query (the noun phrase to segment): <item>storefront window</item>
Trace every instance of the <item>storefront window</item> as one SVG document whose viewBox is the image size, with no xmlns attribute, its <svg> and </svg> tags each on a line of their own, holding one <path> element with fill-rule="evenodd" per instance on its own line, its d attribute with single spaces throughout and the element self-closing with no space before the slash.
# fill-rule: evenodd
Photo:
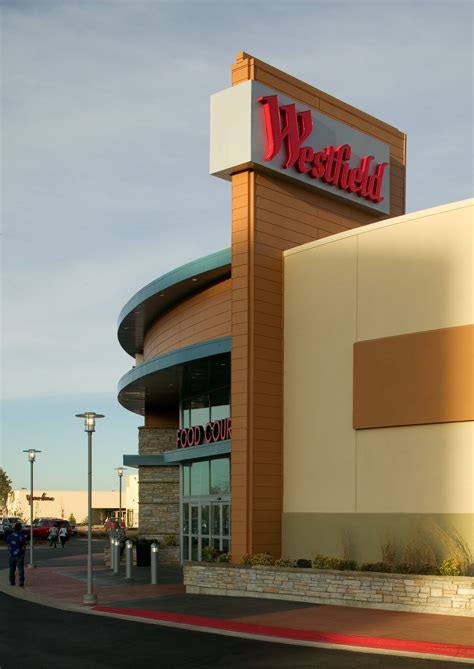
<svg viewBox="0 0 474 669">
<path fill-rule="evenodd" d="M 202 496 L 209 495 L 209 460 L 193 462 L 191 466 L 191 496 Z"/>
<path fill-rule="evenodd" d="M 190 427 L 191 423 L 190 422 L 190 400 L 184 400 L 182 404 L 181 427 L 184 428 Z"/>
<path fill-rule="evenodd" d="M 190 495 L 190 473 L 191 465 L 189 464 L 184 464 L 182 470 L 183 492 L 183 496 L 187 497 L 188 496 Z"/>
<path fill-rule="evenodd" d="M 184 367 L 182 381 L 182 398 L 180 422 L 180 426 L 185 428 L 197 425 L 204 425 L 211 420 L 215 420 L 230 417 L 230 355 L 226 353 L 190 362 Z"/>
<path fill-rule="evenodd" d="M 206 357 L 201 359 L 190 362 L 187 368 L 188 375 L 187 382 L 188 380 L 189 396 L 204 392 L 209 389 L 209 361 Z"/>
<path fill-rule="evenodd" d="M 210 461 L 211 471 L 210 480 L 211 478 L 210 486 L 211 494 L 216 495 L 226 495 L 230 493 L 230 462 L 228 458 L 220 458 L 218 459 L 214 459 Z"/>
<path fill-rule="evenodd" d="M 204 396 L 199 396 L 190 400 L 190 425 L 193 426 L 200 425 L 204 426 L 209 420 L 210 413 L 209 408 L 209 396 L 208 395 Z"/>
<path fill-rule="evenodd" d="M 229 417 L 230 415 L 230 388 L 226 387 L 211 393 L 210 397 L 211 415 L 211 420 L 216 420 Z"/>
</svg>

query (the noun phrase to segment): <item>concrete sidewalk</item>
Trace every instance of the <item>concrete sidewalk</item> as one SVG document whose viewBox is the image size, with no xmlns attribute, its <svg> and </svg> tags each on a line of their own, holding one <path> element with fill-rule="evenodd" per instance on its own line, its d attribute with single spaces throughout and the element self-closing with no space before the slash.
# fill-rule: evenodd
<svg viewBox="0 0 474 669">
<path fill-rule="evenodd" d="M 433 659 L 474 664 L 474 618 L 309 604 L 297 602 L 265 599 L 185 594 L 181 568 L 161 568 L 157 586 L 149 583 L 149 568 L 135 566 L 131 582 L 124 579 L 124 568 L 119 576 L 103 565 L 103 554 L 94 555 L 94 590 L 99 603 L 92 609 L 81 604 L 87 577 L 85 557 L 61 555 L 37 568 L 26 570 L 26 588 L 9 586 L 7 569 L 0 575 L 0 589 L 7 594 L 48 606 L 96 615 L 104 615 L 163 625 L 250 638 L 331 648 Z"/>
</svg>

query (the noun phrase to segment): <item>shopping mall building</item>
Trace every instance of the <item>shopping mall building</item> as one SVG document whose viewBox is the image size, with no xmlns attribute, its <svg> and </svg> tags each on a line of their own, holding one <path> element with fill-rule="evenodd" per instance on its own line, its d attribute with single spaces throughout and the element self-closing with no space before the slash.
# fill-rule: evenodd
<svg viewBox="0 0 474 669">
<path fill-rule="evenodd" d="M 211 97 L 211 174 L 228 180 L 232 218 L 232 247 L 197 259 L 162 276 L 140 290 L 125 305 L 119 317 L 118 336 L 122 348 L 134 358 L 134 366 L 119 382 L 118 402 L 145 418 L 139 433 L 138 454 L 124 456 L 124 465 L 139 467 L 139 532 L 151 537 L 177 536 L 180 558 L 198 560 L 209 543 L 238 561 L 243 554 L 265 552 L 290 558 L 310 558 L 317 553 L 340 555 L 349 548 L 354 560 L 380 560 L 380 543 L 388 537 L 402 545 L 418 536 L 425 519 L 460 533 L 466 541 L 473 541 L 473 436 L 474 403 L 473 340 L 473 202 L 463 201 L 405 215 L 406 136 L 403 132 L 242 52 L 232 67 L 232 87 Z"/>
</svg>

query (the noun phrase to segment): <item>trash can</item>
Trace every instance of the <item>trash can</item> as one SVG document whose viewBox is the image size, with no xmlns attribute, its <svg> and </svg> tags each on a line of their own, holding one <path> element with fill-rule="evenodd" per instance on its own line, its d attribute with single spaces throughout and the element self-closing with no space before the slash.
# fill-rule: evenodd
<svg viewBox="0 0 474 669">
<path fill-rule="evenodd" d="M 141 539 L 137 541 L 136 547 L 137 567 L 151 566 L 151 544 L 154 543 L 150 540 L 145 539 Z"/>
</svg>

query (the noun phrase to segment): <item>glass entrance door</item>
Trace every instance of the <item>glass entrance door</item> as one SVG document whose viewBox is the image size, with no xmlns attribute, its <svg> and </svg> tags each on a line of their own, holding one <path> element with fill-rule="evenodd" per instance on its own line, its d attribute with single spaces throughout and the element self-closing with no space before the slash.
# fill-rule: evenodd
<svg viewBox="0 0 474 669">
<path fill-rule="evenodd" d="M 230 532 L 230 503 L 214 502 L 211 505 L 211 529 L 212 533 L 211 538 L 213 547 L 223 553 L 228 553 L 230 544 L 229 542 Z"/>
<path fill-rule="evenodd" d="M 182 502 L 182 560 L 190 560 L 201 561 L 203 557 L 203 549 L 210 544 L 220 552 L 230 552 L 230 505 L 229 500 L 224 501 L 207 498 L 198 500 L 194 499 L 190 502 Z"/>
</svg>

